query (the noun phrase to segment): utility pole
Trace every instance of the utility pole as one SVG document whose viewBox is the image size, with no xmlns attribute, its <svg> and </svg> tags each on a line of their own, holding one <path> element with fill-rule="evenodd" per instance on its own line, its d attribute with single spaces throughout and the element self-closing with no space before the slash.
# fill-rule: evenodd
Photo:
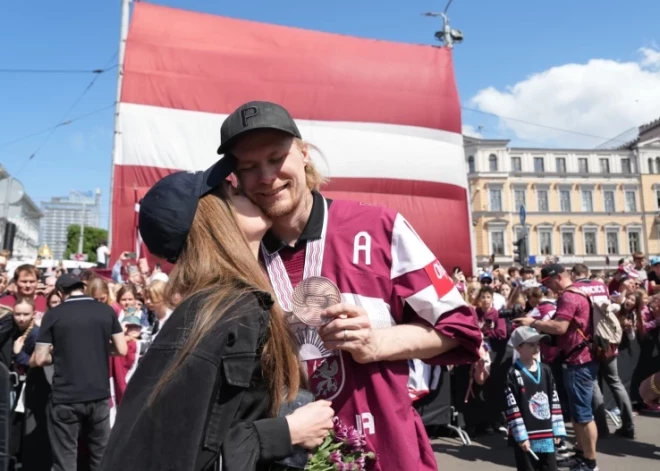
<svg viewBox="0 0 660 471">
<path fill-rule="evenodd" d="M 86 206 L 87 202 L 84 194 L 76 190 L 71 190 L 71 192 L 75 193 L 82 198 L 82 215 L 81 219 L 80 230 L 77 254 L 84 254 L 83 249 L 84 233 L 86 218 Z"/>
<path fill-rule="evenodd" d="M 112 212 L 114 197 L 114 179 L 115 181 L 114 167 L 117 153 L 120 152 L 121 142 L 120 109 L 120 103 L 124 69 L 124 60 L 126 44 L 129 27 L 130 5 L 133 0 L 121 0 L 121 18 L 118 57 L 117 78 L 114 130 L 111 169 L 110 192 L 110 211 L 108 237 L 108 243 L 111 244 L 113 227 L 112 226 Z"/>
</svg>

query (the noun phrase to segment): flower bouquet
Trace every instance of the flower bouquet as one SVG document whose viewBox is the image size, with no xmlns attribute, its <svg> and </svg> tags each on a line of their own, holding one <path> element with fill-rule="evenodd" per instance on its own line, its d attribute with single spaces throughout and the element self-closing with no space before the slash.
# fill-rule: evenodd
<svg viewBox="0 0 660 471">
<path fill-rule="evenodd" d="M 344 425 L 338 417 L 333 418 L 334 426 L 322 444 L 314 452 L 309 454 L 304 470 L 309 471 L 356 471 L 371 470 L 376 460 L 376 455 L 372 452 L 365 452 L 366 441 L 364 435 L 351 426 Z M 286 467 L 275 467 L 272 471 L 292 471 L 296 468 Z"/>
</svg>

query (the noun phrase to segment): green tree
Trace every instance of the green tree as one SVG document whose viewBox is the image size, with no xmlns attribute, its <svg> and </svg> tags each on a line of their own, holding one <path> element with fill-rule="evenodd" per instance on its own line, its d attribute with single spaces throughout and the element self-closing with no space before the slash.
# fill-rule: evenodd
<svg viewBox="0 0 660 471">
<path fill-rule="evenodd" d="M 83 253 L 87 254 L 89 262 L 97 262 L 96 251 L 102 240 L 107 242 L 108 231 L 102 228 L 90 227 L 86 226 L 84 229 L 83 242 Z M 78 248 L 80 235 L 80 225 L 70 225 L 67 230 L 67 248 L 64 254 L 64 258 L 68 259 L 70 255 L 78 252 Z"/>
</svg>

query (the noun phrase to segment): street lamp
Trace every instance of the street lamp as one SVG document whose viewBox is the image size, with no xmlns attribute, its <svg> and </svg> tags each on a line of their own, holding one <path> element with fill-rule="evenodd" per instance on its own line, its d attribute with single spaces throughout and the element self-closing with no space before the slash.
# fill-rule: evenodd
<svg viewBox="0 0 660 471">
<path fill-rule="evenodd" d="M 84 231 L 85 227 L 86 209 L 86 202 L 84 194 L 76 190 L 72 190 L 70 191 L 82 197 L 82 215 L 80 227 L 80 233 L 79 238 L 78 249 L 77 254 L 83 254 L 83 249 Z"/>
</svg>

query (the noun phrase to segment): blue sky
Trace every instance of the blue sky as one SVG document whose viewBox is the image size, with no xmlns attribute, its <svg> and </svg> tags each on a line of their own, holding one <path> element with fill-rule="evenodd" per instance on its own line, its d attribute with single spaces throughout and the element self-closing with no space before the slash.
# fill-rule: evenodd
<svg viewBox="0 0 660 471">
<path fill-rule="evenodd" d="M 659 60 L 651 54 L 657 49 L 660 3 L 656 0 L 558 0 L 551 2 L 523 0 L 455 0 L 449 10 L 453 26 L 463 31 L 466 41 L 455 48 L 455 65 L 461 100 L 467 106 L 556 127 L 579 130 L 594 136 L 611 137 L 650 116 L 650 111 L 640 111 L 641 104 L 654 111 L 658 95 L 648 96 L 634 86 L 621 100 L 630 112 L 606 108 L 608 100 L 585 93 L 594 88 L 588 81 L 603 76 L 596 70 L 605 63 L 589 62 L 599 58 L 638 68 L 633 80 L 655 80 Z M 0 73 L 0 163 L 21 180 L 30 196 L 37 202 L 68 193 L 69 189 L 85 191 L 100 187 L 104 195 L 102 217 L 107 222 L 113 123 L 112 107 L 58 129 L 44 142 L 49 133 L 43 133 L 10 145 L 5 144 L 57 124 L 93 78 L 92 74 L 34 74 Z M 93 69 L 116 63 L 120 13 L 118 0 L 70 0 L 63 2 L 37 0 L 30 2 L 2 2 L 0 13 L 0 69 Z M 337 0 L 331 2 L 254 0 L 250 2 L 224 2 L 216 0 L 158 0 L 160 4 L 223 15 L 365 37 L 434 45 L 434 33 L 440 26 L 440 20 L 423 17 L 422 12 L 443 10 L 445 1 Z M 524 130 L 539 131 L 534 126 L 517 127 L 487 115 L 464 110 L 463 122 L 488 137 L 506 137 L 523 144 L 574 144 L 569 135 L 546 130 L 544 135 Z M 567 87 L 566 73 L 576 76 L 566 64 L 582 64 L 585 79 L 571 85 L 569 96 L 578 95 L 577 104 L 591 97 L 585 112 L 600 116 L 611 114 L 606 126 L 594 120 L 584 130 L 563 119 L 565 108 L 546 110 L 559 100 L 554 92 L 557 87 Z M 112 104 L 116 93 L 116 72 L 103 73 L 66 118 L 83 116 Z M 617 82 L 628 81 L 622 67 L 613 71 L 610 87 L 619 88 Z M 519 84 L 517 96 L 508 96 L 507 88 Z M 575 144 L 599 145 L 596 137 Z M 556 72 L 539 76 L 537 83 L 528 77 L 551 70 Z M 541 84 L 543 92 L 538 99 L 533 84 Z M 645 67 L 639 48 L 647 48 Z M 624 114 L 627 118 L 618 123 L 616 116 Z M 478 95 L 491 86 L 490 92 Z M 38 149 L 34 159 L 27 160 Z"/>
</svg>

